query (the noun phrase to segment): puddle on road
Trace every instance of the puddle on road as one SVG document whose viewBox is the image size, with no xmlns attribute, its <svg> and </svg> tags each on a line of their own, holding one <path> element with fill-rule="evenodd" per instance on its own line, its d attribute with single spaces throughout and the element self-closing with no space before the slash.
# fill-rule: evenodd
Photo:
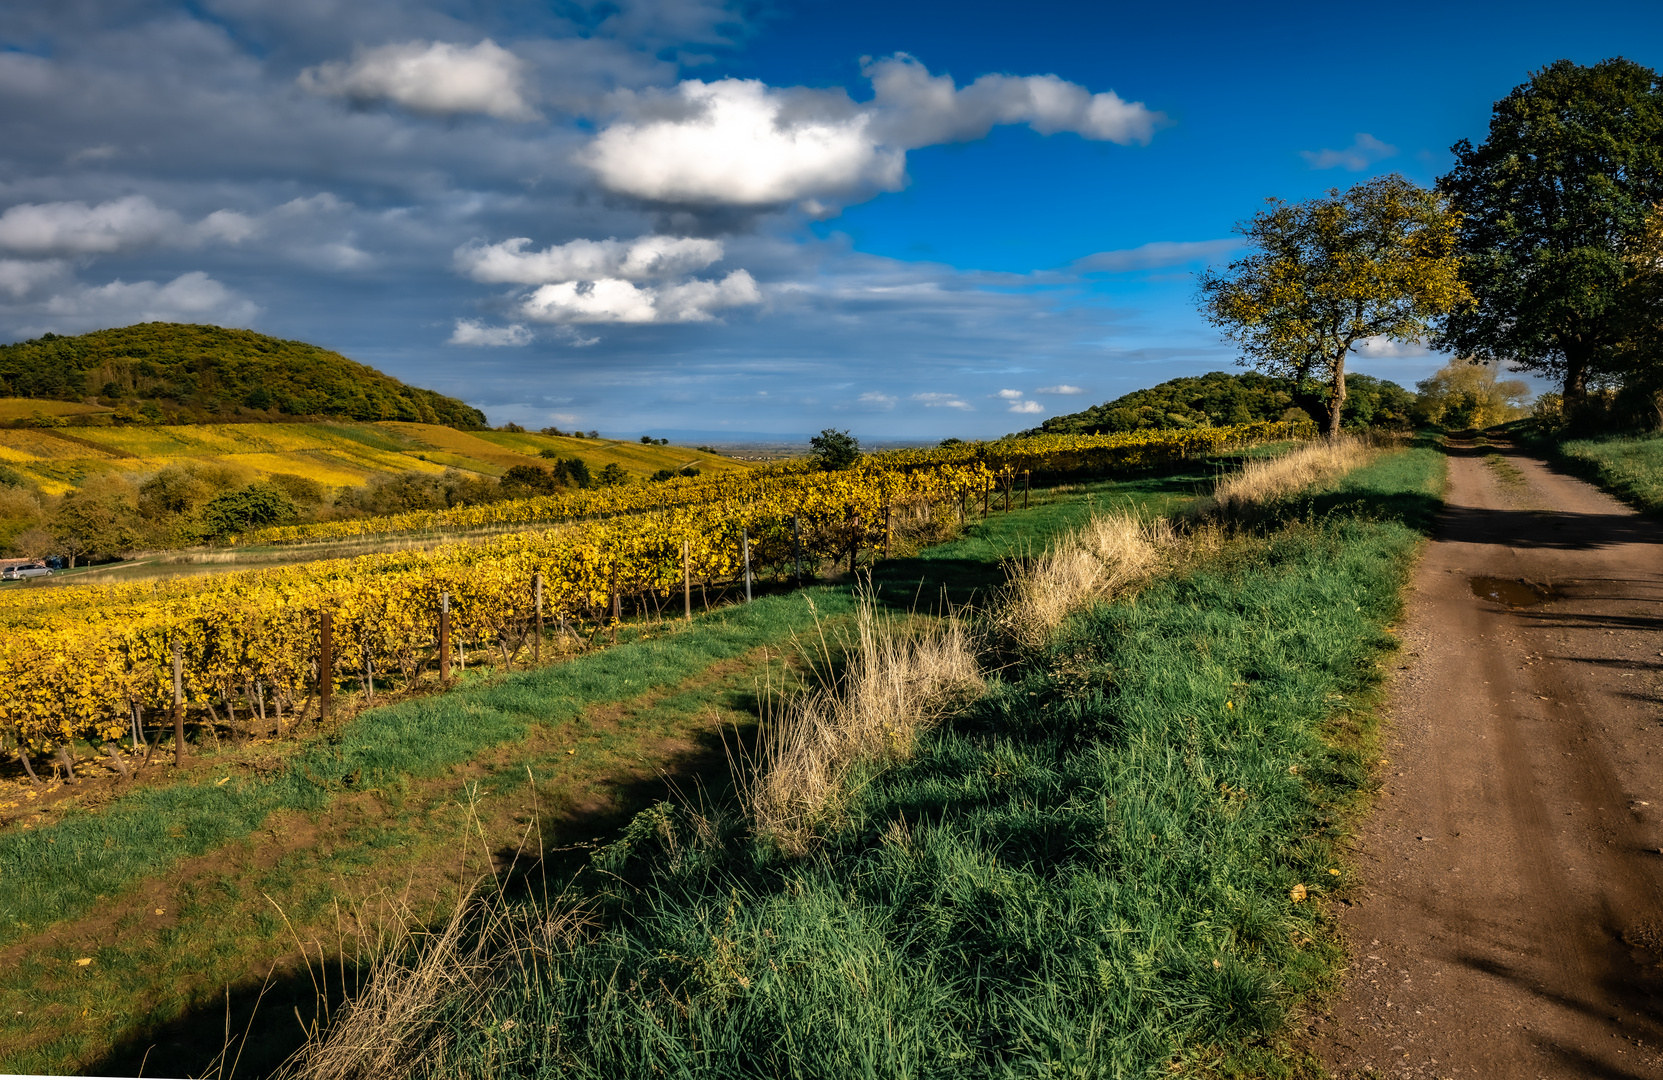
<svg viewBox="0 0 1663 1080">
<path fill-rule="evenodd" d="M 1478 576 L 1470 579 L 1471 590 L 1474 596 L 1511 607 L 1523 607 L 1539 605 L 1554 599 L 1553 591 L 1547 587 L 1530 583 L 1521 579 L 1507 579 Z"/>
</svg>

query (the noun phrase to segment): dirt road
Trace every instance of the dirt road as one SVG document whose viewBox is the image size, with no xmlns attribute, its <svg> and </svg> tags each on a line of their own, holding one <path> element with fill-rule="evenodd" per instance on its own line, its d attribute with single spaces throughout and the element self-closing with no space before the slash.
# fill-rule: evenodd
<svg viewBox="0 0 1663 1080">
<path fill-rule="evenodd" d="M 1663 529 L 1595 489 L 1516 451 L 1453 447 L 1447 509 L 1413 584 L 1390 708 L 1395 727 L 1386 752 L 1384 796 L 1361 836 L 1362 897 L 1340 917 L 1355 954 L 1346 992 L 1316 1029 L 1318 1051 L 1336 1076 L 1663 1078 L 1663 706 Z"/>
</svg>

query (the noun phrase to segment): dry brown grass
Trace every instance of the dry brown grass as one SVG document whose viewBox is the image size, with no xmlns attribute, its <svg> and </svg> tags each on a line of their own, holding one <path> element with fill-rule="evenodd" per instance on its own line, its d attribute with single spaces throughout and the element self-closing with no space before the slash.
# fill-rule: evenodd
<svg viewBox="0 0 1663 1080">
<path fill-rule="evenodd" d="M 858 767 L 907 760 L 919 736 L 965 700 L 980 692 L 983 682 L 971 636 L 963 621 L 954 614 L 922 626 L 913 620 L 881 615 L 870 592 L 859 594 L 853 639 L 845 641 L 846 663 L 842 673 L 815 690 L 778 699 L 765 710 L 754 759 L 743 763 L 740 786 L 756 831 L 792 854 L 807 851 L 822 828 L 840 819 Z"/>
<path fill-rule="evenodd" d="M 1089 602 L 1117 596 L 1158 570 L 1176 546 L 1176 536 L 1167 520 L 1145 521 L 1127 512 L 1097 513 L 1081 528 L 1064 536 L 1040 555 L 1011 563 L 1008 583 L 994 602 L 990 619 L 1002 636 L 1024 650 L 1041 647 L 1069 614 Z"/>
<path fill-rule="evenodd" d="M 490 1015 L 489 1000 L 506 978 L 517 977 L 556 954 L 569 952 L 592 924 L 581 908 L 555 909 L 554 915 L 531 906 L 511 908 L 500 896 L 475 892 L 458 901 L 447 921 L 439 929 L 425 929 L 409 911 L 399 910 L 360 930 L 359 952 L 373 959 L 368 980 L 325 1028 L 310 1031 L 305 1046 L 275 1076 L 275 1080 L 378 1080 L 450 1075 L 446 1062 L 458 1009 L 469 1016 Z"/>
<path fill-rule="evenodd" d="M 1191 512 L 1191 519 L 1239 520 L 1253 517 L 1263 509 L 1317 484 L 1325 482 L 1368 463 L 1381 451 L 1381 437 L 1343 435 L 1337 438 L 1311 441 L 1277 457 L 1249 460 L 1240 471 L 1220 480 L 1210 498 L 1201 500 Z"/>
</svg>

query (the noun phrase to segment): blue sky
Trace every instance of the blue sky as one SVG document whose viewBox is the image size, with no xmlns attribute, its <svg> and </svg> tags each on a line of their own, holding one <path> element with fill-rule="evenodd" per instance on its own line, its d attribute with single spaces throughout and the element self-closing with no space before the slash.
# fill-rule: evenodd
<svg viewBox="0 0 1663 1080">
<path fill-rule="evenodd" d="M 672 430 L 802 433 L 833 425 L 872 437 L 998 436 L 1165 379 L 1233 366 L 1234 352 L 1194 314 L 1194 272 L 1232 256 L 1232 227 L 1272 196 L 1296 200 L 1392 170 L 1429 184 L 1448 167 L 1454 140 L 1483 138 L 1492 102 L 1551 60 L 1624 56 L 1658 67 L 1663 7 L 1640 2 L 1530 3 L 1183 5 L 809 2 L 738 5 L 709 0 L 504 5 L 328 0 L 0 2 L 0 339 L 163 319 L 229 324 L 318 343 L 481 406 L 493 420 L 632 433 Z M 1409 385 L 1442 362 L 1416 346 L 1377 342 L 1353 366 Z"/>
</svg>

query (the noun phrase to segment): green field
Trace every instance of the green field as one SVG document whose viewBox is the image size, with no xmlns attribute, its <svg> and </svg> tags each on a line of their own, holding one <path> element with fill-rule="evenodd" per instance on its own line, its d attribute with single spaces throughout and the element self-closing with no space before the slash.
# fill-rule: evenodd
<svg viewBox="0 0 1663 1080">
<path fill-rule="evenodd" d="M 637 623 L 615 647 L 532 672 L 473 676 L 461 690 L 374 710 L 301 746 L 198 747 L 187 774 L 95 808 L 56 807 L 0 834 L 0 934 L 16 974 L 0 992 L 0 1068 L 118 1072 L 148 1057 L 147 1074 L 195 1074 L 254 1017 L 242 1071 L 259 1075 L 295 1044 L 296 1023 L 356 984 L 356 942 L 398 901 L 420 920 L 438 919 L 479 874 L 542 855 L 537 881 L 588 895 L 599 936 L 534 972 L 509 970 L 494 1009 L 523 1035 L 502 1041 L 460 1000 L 444 1015 L 461 1059 L 499 1075 L 560 1058 L 574 1075 L 850 1075 L 1059 1075 L 1094 1062 L 1137 1070 L 1174 1061 L 1275 1071 L 1282 1020 L 1329 977 L 1338 952 L 1317 904 L 1290 905 L 1287 888 L 1306 881 L 1315 897 L 1350 881 L 1335 844 L 1366 781 L 1370 694 L 1405 565 L 1435 504 L 1440 460 L 1425 450 L 1394 455 L 1282 514 L 1283 526 L 1227 538 L 1127 603 L 1097 607 L 1069 623 L 1049 650 L 996 671 L 985 698 L 924 741 L 910 764 L 866 777 L 849 820 L 809 859 L 783 859 L 732 827 L 702 841 L 680 832 L 701 812 L 731 821 L 725 739 L 755 723 L 759 679 L 788 684 L 801 675 L 797 642 L 835 631 L 851 607 L 847 583 L 775 593 L 680 624 Z M 975 522 L 961 538 L 872 569 L 880 597 L 899 610 L 981 601 L 1004 579 L 1002 559 L 1031 550 L 1108 504 L 1171 514 L 1215 473 L 1200 472 L 1043 492 L 1032 509 Z M 325 982 L 299 956 L 331 959 Z"/>
</svg>

